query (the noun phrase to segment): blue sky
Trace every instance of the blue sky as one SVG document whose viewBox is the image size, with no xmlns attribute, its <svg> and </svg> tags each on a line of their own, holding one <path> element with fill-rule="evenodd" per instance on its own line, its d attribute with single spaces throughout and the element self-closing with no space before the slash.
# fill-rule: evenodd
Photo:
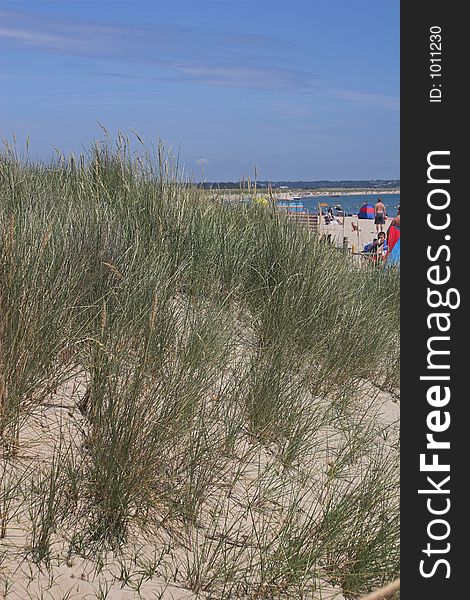
<svg viewBox="0 0 470 600">
<path fill-rule="evenodd" d="M 77 153 L 103 135 L 96 121 L 102 122 L 111 133 L 137 131 L 148 143 L 160 139 L 180 152 L 186 170 L 200 177 L 203 164 L 206 180 L 237 180 L 252 173 L 256 164 L 260 179 L 399 179 L 399 0 L 211 0 L 93 0 L 0 0 L 0 135 L 11 140 L 13 132 L 21 145 L 29 135 L 33 155 L 49 159 L 55 147 Z"/>
</svg>

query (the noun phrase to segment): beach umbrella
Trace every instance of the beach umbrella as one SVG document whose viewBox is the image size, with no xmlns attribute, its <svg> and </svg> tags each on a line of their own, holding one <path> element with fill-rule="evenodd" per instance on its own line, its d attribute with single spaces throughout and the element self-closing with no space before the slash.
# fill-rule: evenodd
<svg viewBox="0 0 470 600">
<path fill-rule="evenodd" d="M 400 238 L 398 238 L 395 243 L 392 250 L 391 251 L 387 258 L 386 265 L 386 267 L 395 267 L 399 269 L 400 267 Z"/>
<path fill-rule="evenodd" d="M 396 243 L 400 238 L 400 228 L 395 226 L 396 225 L 390 225 L 387 236 L 389 249 L 391 251 L 394 247 Z"/>
<path fill-rule="evenodd" d="M 358 218 L 361 219 L 374 219 L 375 215 L 374 206 L 366 201 L 361 207 L 358 213 Z"/>
</svg>

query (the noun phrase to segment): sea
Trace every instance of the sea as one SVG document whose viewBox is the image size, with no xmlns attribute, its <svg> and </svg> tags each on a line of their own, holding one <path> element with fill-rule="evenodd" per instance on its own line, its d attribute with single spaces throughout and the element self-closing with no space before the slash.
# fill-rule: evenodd
<svg viewBox="0 0 470 600">
<path fill-rule="evenodd" d="M 321 207 L 323 212 L 327 211 L 329 207 L 341 206 L 346 215 L 357 215 L 360 208 L 366 201 L 374 205 L 379 197 L 380 197 L 386 208 L 388 216 L 393 217 L 397 215 L 397 209 L 400 204 L 400 193 L 389 194 L 365 194 L 343 195 L 336 196 L 326 195 L 304 196 L 292 203 L 294 205 L 302 204 L 303 209 L 313 213 L 318 213 L 318 203 L 326 203 L 328 206 Z"/>
</svg>

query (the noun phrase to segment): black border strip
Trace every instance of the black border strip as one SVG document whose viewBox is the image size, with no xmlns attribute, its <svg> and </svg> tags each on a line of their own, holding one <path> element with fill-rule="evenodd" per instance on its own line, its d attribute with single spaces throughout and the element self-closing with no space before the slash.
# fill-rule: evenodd
<svg viewBox="0 0 470 600">
<path fill-rule="evenodd" d="M 470 436 L 463 412 L 469 395 L 463 384 L 466 358 L 465 330 L 469 330 L 465 317 L 463 285 L 468 266 L 467 199 L 462 188 L 466 153 L 462 150 L 466 121 L 463 109 L 466 79 L 465 58 L 468 34 L 460 3 L 430 1 L 424 4 L 401 2 L 401 190 L 404 225 L 401 246 L 402 389 L 401 398 L 402 463 L 401 512 L 401 599 L 443 600 L 463 597 L 467 592 L 464 542 L 468 528 L 464 513 L 467 502 L 464 486 L 467 479 L 464 463 L 468 452 L 466 441 Z M 460 307 L 453 308 L 443 306 L 446 299 L 454 306 L 460 297 Z M 443 443 L 437 448 L 429 445 L 431 433 L 433 441 Z M 428 172 L 429 164 L 450 166 L 448 170 L 436 166 Z M 434 460 L 438 466 L 432 472 L 429 466 Z M 432 354 L 436 350 L 442 350 L 450 354 Z M 446 316 L 432 317 L 436 312 Z"/>
</svg>

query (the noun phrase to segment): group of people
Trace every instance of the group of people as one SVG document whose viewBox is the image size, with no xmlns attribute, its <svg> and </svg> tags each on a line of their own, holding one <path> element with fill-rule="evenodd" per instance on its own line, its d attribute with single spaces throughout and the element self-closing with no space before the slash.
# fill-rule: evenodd
<svg viewBox="0 0 470 600">
<path fill-rule="evenodd" d="M 321 214 L 323 218 L 326 225 L 333 224 L 341 224 L 341 222 L 339 218 L 335 216 L 334 211 L 332 207 L 329 207 L 326 213 L 325 214 L 322 210 Z"/>
<path fill-rule="evenodd" d="M 397 216 L 392 219 L 386 233 L 384 229 L 387 217 L 386 208 L 379 197 L 374 208 L 374 221 L 377 233 L 377 237 L 370 243 L 364 247 L 364 252 L 372 255 L 375 260 L 385 259 L 388 253 L 393 247 L 400 234 L 400 207 L 398 205 Z"/>
</svg>

